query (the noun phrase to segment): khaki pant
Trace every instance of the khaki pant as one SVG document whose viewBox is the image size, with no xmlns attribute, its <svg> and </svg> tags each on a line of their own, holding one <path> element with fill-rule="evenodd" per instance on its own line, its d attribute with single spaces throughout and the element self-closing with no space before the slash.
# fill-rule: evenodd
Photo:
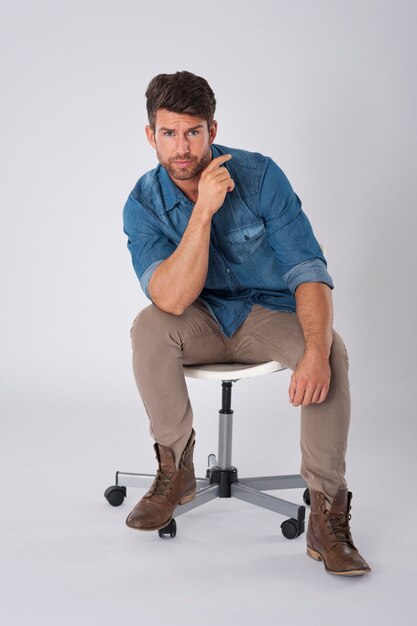
<svg viewBox="0 0 417 626">
<path fill-rule="evenodd" d="M 273 310 L 254 304 L 248 317 L 232 337 L 228 338 L 222 333 L 218 324 L 198 298 L 182 315 L 178 316 L 163 311 L 152 304 L 143 309 L 134 320 L 131 332 L 134 374 L 137 386 L 150 421 L 150 433 L 154 440 L 173 449 L 177 465 L 191 433 L 193 414 L 182 365 L 223 362 L 233 362 L 251 364 L 275 360 L 294 370 L 305 351 L 304 336 L 296 314 Z M 333 341 L 330 356 L 331 378 L 328 394 L 324 402 L 301 407 L 301 431 L 300 442 L 302 457 L 300 473 L 312 489 L 324 492 L 330 505 L 339 488 L 348 487 L 345 478 L 345 458 L 350 418 L 350 394 L 348 374 L 349 364 L 346 348 L 340 336 L 333 329 Z M 288 395 L 282 401 L 288 401 Z"/>
</svg>

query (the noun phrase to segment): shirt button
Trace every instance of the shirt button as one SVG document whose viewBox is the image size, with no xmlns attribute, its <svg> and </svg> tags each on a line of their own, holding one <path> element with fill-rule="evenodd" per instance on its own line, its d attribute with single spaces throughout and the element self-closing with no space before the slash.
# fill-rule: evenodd
<svg viewBox="0 0 417 626">
<path fill-rule="evenodd" d="M 245 234 L 244 237 L 245 240 L 248 240 L 249 238 L 249 236 Z"/>
<path fill-rule="evenodd" d="M 228 267 L 226 270 L 227 273 L 230 273 L 230 269 Z"/>
</svg>

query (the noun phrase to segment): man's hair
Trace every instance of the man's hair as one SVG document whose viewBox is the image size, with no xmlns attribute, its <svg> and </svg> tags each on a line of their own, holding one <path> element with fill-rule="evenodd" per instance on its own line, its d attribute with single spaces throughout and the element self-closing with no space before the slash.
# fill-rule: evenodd
<svg viewBox="0 0 417 626">
<path fill-rule="evenodd" d="M 187 114 L 199 117 L 206 120 L 209 129 L 213 121 L 216 105 L 216 101 L 214 93 L 208 83 L 205 79 L 190 72 L 186 71 L 179 71 L 174 74 L 157 74 L 150 82 L 145 93 L 147 100 L 146 104 L 149 124 L 155 133 L 155 128 L 156 114 L 157 110 L 162 108 L 173 112 Z"/>
</svg>

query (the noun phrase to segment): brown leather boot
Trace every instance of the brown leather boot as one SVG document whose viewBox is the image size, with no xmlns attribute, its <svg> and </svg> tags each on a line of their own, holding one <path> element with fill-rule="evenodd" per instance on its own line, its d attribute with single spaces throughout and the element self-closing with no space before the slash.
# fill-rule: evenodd
<svg viewBox="0 0 417 626">
<path fill-rule="evenodd" d="M 196 484 L 193 461 L 193 454 L 195 443 L 195 431 L 193 430 L 183 452 L 178 469 L 176 468 L 174 455 L 171 449 L 158 443 L 153 444 L 159 466 L 154 480 L 149 490 L 137 504 L 127 518 L 125 523 L 132 528 L 142 530 L 156 530 L 164 527 L 171 521 L 173 512 L 178 504 L 184 504 L 194 499 L 196 491 Z"/>
<path fill-rule="evenodd" d="M 330 510 L 326 509 L 326 499 L 324 493 L 309 488 L 311 506 L 307 534 L 307 554 L 312 558 L 319 561 L 323 560 L 326 571 L 333 574 L 350 576 L 361 575 L 371 572 L 371 568 L 359 553 L 353 542 L 349 526 L 352 493 L 346 488 L 338 491 L 332 503 Z"/>
</svg>

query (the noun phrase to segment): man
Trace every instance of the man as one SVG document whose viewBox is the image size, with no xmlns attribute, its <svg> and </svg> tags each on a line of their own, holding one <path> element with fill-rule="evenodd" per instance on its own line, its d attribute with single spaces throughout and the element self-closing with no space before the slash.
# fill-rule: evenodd
<svg viewBox="0 0 417 626">
<path fill-rule="evenodd" d="M 167 526 L 177 505 L 194 499 L 196 488 L 193 463 L 194 435 L 191 409 L 182 364 L 225 362 L 257 363 L 275 359 L 293 370 L 289 390 L 289 402 L 295 407 L 301 406 L 301 473 L 309 487 L 311 506 L 307 536 L 307 555 L 323 561 L 328 572 L 341 575 L 360 575 L 372 571 L 353 543 L 349 527 L 351 495 L 345 480 L 345 457 L 350 416 L 350 403 L 347 350 L 341 338 L 333 329 L 332 295 L 333 284 L 326 261 L 299 200 L 282 170 L 269 156 L 215 144 L 217 122 L 213 119 L 216 99 L 206 80 L 186 71 L 158 75 L 151 80 L 146 91 L 149 124 L 145 129 L 148 140 L 156 151 L 159 165 L 139 178 L 124 207 L 124 227 L 133 264 L 142 288 L 152 304 L 138 313 L 131 330 L 135 380 L 150 421 L 150 429 L 159 466 L 153 485 L 128 516 L 127 525 L 138 530 L 153 530 Z"/>
</svg>

